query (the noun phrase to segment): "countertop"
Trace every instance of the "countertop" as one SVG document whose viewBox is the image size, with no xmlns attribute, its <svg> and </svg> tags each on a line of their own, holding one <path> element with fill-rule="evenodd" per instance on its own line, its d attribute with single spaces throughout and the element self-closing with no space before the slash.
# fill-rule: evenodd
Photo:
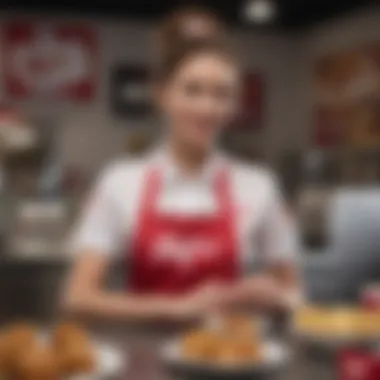
<svg viewBox="0 0 380 380">
<path fill-rule="evenodd" d="M 116 379 L 141 380 L 171 380 L 174 378 L 167 370 L 159 358 L 160 346 L 168 339 L 178 333 L 178 330 L 158 328 L 148 330 L 140 328 L 133 329 L 120 327 L 116 328 L 93 326 L 89 328 L 97 338 L 114 346 L 119 348 L 125 355 L 128 360 L 128 367 L 124 369 Z M 317 352 L 296 344 L 288 342 L 294 354 L 292 362 L 287 369 L 281 371 L 275 378 L 281 380 L 336 380 L 333 354 L 330 354 Z"/>
</svg>

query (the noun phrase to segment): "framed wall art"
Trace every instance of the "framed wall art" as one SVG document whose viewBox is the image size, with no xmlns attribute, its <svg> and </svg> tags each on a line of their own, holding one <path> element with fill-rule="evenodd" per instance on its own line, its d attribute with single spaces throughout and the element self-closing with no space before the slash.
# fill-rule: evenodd
<svg viewBox="0 0 380 380">
<path fill-rule="evenodd" d="M 331 54 L 320 58 L 316 64 L 314 74 L 314 87 L 315 91 L 314 102 L 314 127 L 313 134 L 314 146 L 327 147 L 342 145 L 352 148 L 371 148 L 380 147 L 380 43 L 375 43 Z"/>
<path fill-rule="evenodd" d="M 141 65 L 119 64 L 112 69 L 110 77 L 110 104 L 112 112 L 117 116 L 139 118 L 147 116 L 151 111 L 150 77 L 148 68 Z"/>
<path fill-rule="evenodd" d="M 2 30 L 3 44 L 3 59 L 4 93 L 11 98 L 28 99 L 42 98 L 47 99 L 62 99 L 72 101 L 91 101 L 95 95 L 98 80 L 97 65 L 99 61 L 97 34 L 93 28 L 81 24 L 65 23 L 61 22 L 51 23 L 24 21 L 13 21 L 4 25 Z"/>
</svg>

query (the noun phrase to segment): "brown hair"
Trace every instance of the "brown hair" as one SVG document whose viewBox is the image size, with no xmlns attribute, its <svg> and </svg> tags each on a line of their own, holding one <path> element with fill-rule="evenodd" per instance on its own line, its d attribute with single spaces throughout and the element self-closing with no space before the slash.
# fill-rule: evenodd
<svg viewBox="0 0 380 380">
<path fill-rule="evenodd" d="M 156 79 L 162 80 L 170 76 L 183 61 L 191 56 L 206 53 L 214 53 L 230 60 L 234 62 L 233 56 L 228 46 L 226 35 L 226 29 L 224 23 L 213 13 L 206 9 L 195 7 L 181 9 L 174 12 L 164 19 L 158 29 L 157 35 L 159 51 L 158 64 L 155 71 Z M 192 30 L 191 21 L 195 26 Z M 202 27 L 201 23 L 203 23 L 204 29 Z M 196 22 L 198 22 L 198 28 Z"/>
</svg>

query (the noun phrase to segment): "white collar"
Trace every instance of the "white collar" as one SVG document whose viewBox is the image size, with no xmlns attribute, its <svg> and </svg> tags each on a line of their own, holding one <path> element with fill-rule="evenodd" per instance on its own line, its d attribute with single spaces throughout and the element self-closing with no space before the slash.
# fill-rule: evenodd
<svg viewBox="0 0 380 380">
<path fill-rule="evenodd" d="M 170 155 L 165 147 L 161 146 L 155 149 L 154 149 L 150 156 L 150 159 L 153 165 L 157 165 L 162 172 L 164 176 L 164 180 L 170 183 L 175 182 L 184 178 L 180 170 Z M 225 161 L 224 155 L 218 151 L 214 151 L 207 160 L 204 165 L 200 170 L 199 174 L 193 178 L 198 181 L 211 182 L 214 178 L 215 172 L 222 166 Z"/>
</svg>

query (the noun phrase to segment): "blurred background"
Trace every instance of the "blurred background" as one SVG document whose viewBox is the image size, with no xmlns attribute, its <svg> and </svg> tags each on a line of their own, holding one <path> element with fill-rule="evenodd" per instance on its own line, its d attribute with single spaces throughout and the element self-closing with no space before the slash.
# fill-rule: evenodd
<svg viewBox="0 0 380 380">
<path fill-rule="evenodd" d="M 217 13 L 230 25 L 233 46 L 243 64 L 245 76 L 240 119 L 226 133 L 222 141 L 226 149 L 248 160 L 264 162 L 273 167 L 282 182 L 285 195 L 298 217 L 303 245 L 301 264 L 309 297 L 316 301 L 337 303 L 355 301 L 367 286 L 380 281 L 380 1 L 335 0 L 330 2 L 293 0 L 199 1 L 125 1 L 82 3 L 71 7 L 57 0 L 48 6 L 35 1 L 0 4 L 1 63 L 0 77 L 0 320 L 22 316 L 41 319 L 51 319 L 56 311 L 59 289 L 71 260 L 65 241 L 88 188 L 101 168 L 116 157 L 139 154 L 153 144 L 161 130 L 149 98 L 149 73 L 155 57 L 154 24 L 166 13 L 184 4 L 202 5 Z M 117 286 L 118 276 L 116 269 L 111 272 L 111 286 Z"/>
</svg>

